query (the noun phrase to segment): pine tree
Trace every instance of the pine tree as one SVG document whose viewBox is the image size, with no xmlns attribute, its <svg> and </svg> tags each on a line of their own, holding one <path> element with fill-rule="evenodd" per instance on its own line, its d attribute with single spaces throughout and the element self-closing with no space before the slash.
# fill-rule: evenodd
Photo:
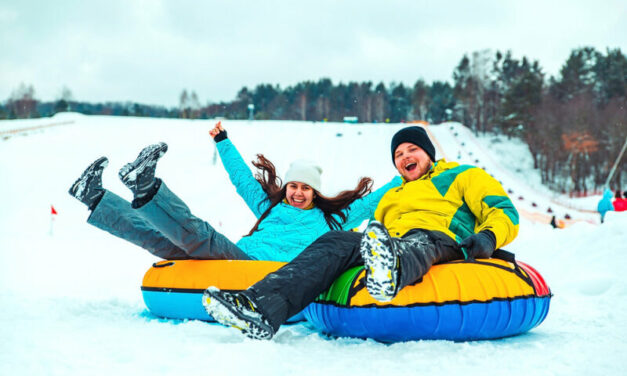
<svg viewBox="0 0 627 376">
<path fill-rule="evenodd" d="M 620 49 L 608 50 L 606 56 L 600 56 L 595 67 L 595 72 L 597 77 L 601 99 L 603 105 L 613 98 L 620 97 L 625 97 L 627 93 L 627 57 L 622 53 Z"/>
<path fill-rule="evenodd" d="M 455 119 L 459 120 L 475 131 L 485 131 L 488 122 L 492 122 L 494 109 L 488 106 L 488 101 L 492 99 L 490 69 L 490 58 L 491 52 L 488 50 L 474 52 L 470 60 L 465 54 L 453 73 L 454 83 L 454 93 L 456 100 L 454 115 Z"/>
<path fill-rule="evenodd" d="M 538 62 L 530 64 L 526 57 L 523 57 L 522 61 L 518 62 L 514 60 L 508 63 L 508 75 L 507 79 L 508 83 L 503 102 L 503 117 L 500 125 L 509 137 L 514 136 L 524 137 L 531 136 L 534 130 L 533 115 L 535 109 L 541 102 L 544 77 Z"/>
<path fill-rule="evenodd" d="M 428 85 L 420 78 L 414 85 L 413 90 L 411 95 L 412 120 L 425 120 L 427 117 L 427 107 Z"/>
<path fill-rule="evenodd" d="M 456 103 L 453 89 L 448 82 L 435 81 L 431 86 L 429 93 L 430 100 L 428 106 L 427 118 L 430 123 L 438 123 L 449 120 L 451 116 Z"/>
<path fill-rule="evenodd" d="M 598 51 L 591 47 L 583 47 L 572 51 L 568 59 L 562 67 L 560 71 L 561 78 L 558 83 L 556 93 L 561 100 L 566 101 L 586 92 L 591 92 L 595 91 L 595 84 L 597 81 L 597 76 L 598 62 L 601 57 Z"/>
<path fill-rule="evenodd" d="M 374 109 L 373 116 L 373 121 L 378 122 L 385 122 L 388 117 L 388 97 L 387 90 L 383 82 L 381 82 L 375 87 L 373 105 Z"/>
<path fill-rule="evenodd" d="M 405 122 L 409 113 L 410 105 L 410 93 L 402 83 L 393 87 L 390 97 L 389 101 L 390 107 L 390 122 Z"/>
<path fill-rule="evenodd" d="M 453 73 L 454 89 L 455 98 L 457 99 L 454 111 L 455 119 L 472 128 L 474 128 L 474 117 L 472 117 L 469 109 L 471 100 L 473 97 L 473 86 L 471 83 L 470 60 L 467 55 L 464 55 L 455 69 Z"/>
</svg>

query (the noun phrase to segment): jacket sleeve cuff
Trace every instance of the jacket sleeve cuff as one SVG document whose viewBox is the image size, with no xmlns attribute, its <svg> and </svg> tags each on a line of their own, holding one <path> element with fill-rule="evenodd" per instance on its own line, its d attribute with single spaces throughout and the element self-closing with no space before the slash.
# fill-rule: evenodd
<svg viewBox="0 0 627 376">
<path fill-rule="evenodd" d="M 227 133 L 227 131 L 221 131 L 214 137 L 214 141 L 217 143 L 224 140 L 228 138 Z"/>
</svg>

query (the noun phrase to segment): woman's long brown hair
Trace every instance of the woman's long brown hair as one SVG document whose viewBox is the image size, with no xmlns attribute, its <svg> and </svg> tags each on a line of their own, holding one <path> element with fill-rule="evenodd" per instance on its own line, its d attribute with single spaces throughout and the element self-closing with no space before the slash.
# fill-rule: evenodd
<svg viewBox="0 0 627 376">
<path fill-rule="evenodd" d="M 313 204 L 323 212 L 326 222 L 331 230 L 337 230 L 341 229 L 341 225 L 347 220 L 344 210 L 356 200 L 366 195 L 371 191 L 373 183 L 372 179 L 368 177 L 362 177 L 355 189 L 343 191 L 333 197 L 327 197 L 314 190 L 315 197 L 313 199 Z M 247 236 L 251 235 L 258 230 L 259 225 L 269 214 L 272 209 L 286 197 L 286 187 L 282 187 L 282 180 L 277 176 L 275 166 L 261 154 L 257 154 L 257 160 L 251 163 L 259 170 L 255 175 L 255 179 L 260 183 L 270 202 L 270 206 L 266 210 L 260 217 Z M 332 215 L 336 215 L 341 219 L 339 221 Z"/>
</svg>

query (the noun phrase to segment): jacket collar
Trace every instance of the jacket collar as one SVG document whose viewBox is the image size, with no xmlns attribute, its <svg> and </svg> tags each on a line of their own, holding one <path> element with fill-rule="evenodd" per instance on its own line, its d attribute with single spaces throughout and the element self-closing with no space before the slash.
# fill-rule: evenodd
<svg viewBox="0 0 627 376">
<path fill-rule="evenodd" d="M 456 167 L 459 165 L 457 162 L 449 162 L 442 158 L 432 164 L 429 170 L 423 175 L 415 181 L 426 180 L 430 180 L 433 176 L 437 175 L 443 171 Z M 403 181 L 402 186 L 408 183 L 405 178 L 401 176 Z"/>
</svg>

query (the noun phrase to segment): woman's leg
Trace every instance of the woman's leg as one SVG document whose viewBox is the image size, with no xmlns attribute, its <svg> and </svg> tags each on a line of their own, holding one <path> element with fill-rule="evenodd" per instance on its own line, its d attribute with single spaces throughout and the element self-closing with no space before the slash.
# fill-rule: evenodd
<svg viewBox="0 0 627 376">
<path fill-rule="evenodd" d="M 89 223 L 122 239 L 126 240 L 147 250 L 151 253 L 159 257 L 166 259 L 189 259 L 190 257 L 181 249 L 174 244 L 158 231 L 134 209 L 132 209 L 130 203 L 112 192 L 105 190 L 101 200 L 93 210 L 87 221 Z"/>
<path fill-rule="evenodd" d="M 208 223 L 193 215 L 185 203 L 172 192 L 168 188 L 161 180 L 160 185 L 155 195 L 145 204 L 135 210 L 178 247 L 194 259 L 223 259 L 248 260 L 251 258 L 226 237 L 218 232 Z"/>
</svg>

